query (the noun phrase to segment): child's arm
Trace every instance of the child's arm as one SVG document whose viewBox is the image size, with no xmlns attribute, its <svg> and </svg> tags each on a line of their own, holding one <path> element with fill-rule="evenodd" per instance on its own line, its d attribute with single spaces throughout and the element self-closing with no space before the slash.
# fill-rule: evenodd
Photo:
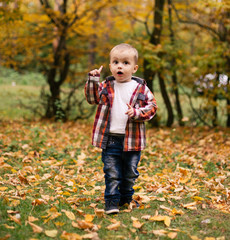
<svg viewBox="0 0 230 240">
<path fill-rule="evenodd" d="M 145 88 L 145 95 L 144 93 L 145 98 L 142 105 L 136 108 L 131 106 L 128 104 L 127 103 L 128 109 L 128 110 L 126 113 L 129 117 L 135 121 L 147 121 L 153 118 L 156 113 L 157 107 L 156 100 L 154 96 L 147 86 Z"/>
<path fill-rule="evenodd" d="M 100 93 L 102 86 L 102 82 L 101 85 L 99 81 L 100 79 L 100 74 L 102 70 L 103 66 L 102 65 L 99 69 L 95 69 L 89 72 L 88 77 L 88 79 L 85 85 L 85 93 L 86 99 L 89 104 L 98 104 L 100 99 L 99 91 Z"/>
</svg>

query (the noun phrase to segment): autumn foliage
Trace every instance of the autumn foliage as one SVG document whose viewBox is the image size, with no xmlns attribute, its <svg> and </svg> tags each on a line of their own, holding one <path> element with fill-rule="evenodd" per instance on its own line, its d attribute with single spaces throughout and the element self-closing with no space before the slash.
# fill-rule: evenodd
<svg viewBox="0 0 230 240">
<path fill-rule="evenodd" d="M 90 143 L 91 125 L 84 123 L 71 123 L 23 122 L 1 122 L 0 129 L 0 224 L 1 239 L 45 239 L 49 237 L 56 239 L 150 239 L 156 238 L 163 239 L 229 239 L 230 206 L 229 177 L 230 143 L 229 132 L 224 129 L 209 130 L 204 128 L 182 128 L 168 129 L 162 128 L 147 131 L 148 148 L 143 152 L 139 168 L 140 175 L 135 187 L 135 198 L 140 204 L 140 208 L 136 209 L 132 204 L 121 209 L 119 215 L 109 216 L 104 215 L 104 178 L 99 149 L 92 147 Z"/>
</svg>

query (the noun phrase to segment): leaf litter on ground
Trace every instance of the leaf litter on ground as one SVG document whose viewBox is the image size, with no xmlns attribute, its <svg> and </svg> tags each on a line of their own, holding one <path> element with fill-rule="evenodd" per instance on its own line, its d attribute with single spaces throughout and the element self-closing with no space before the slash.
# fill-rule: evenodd
<svg viewBox="0 0 230 240">
<path fill-rule="evenodd" d="M 138 233 L 139 238 L 155 236 L 163 239 L 166 237 L 170 239 L 201 239 L 209 237 L 215 239 L 230 239 L 230 232 L 223 228 L 220 233 L 214 226 L 212 230 L 203 229 L 207 225 L 211 225 L 210 216 L 199 219 L 203 213 L 214 211 L 224 218 L 217 220 L 230 223 L 230 180 L 230 133 L 229 129 L 218 128 L 214 129 L 200 128 L 178 128 L 170 129 L 166 128 L 152 129 L 147 130 L 147 148 L 143 151 L 139 169 L 140 175 L 136 183 L 134 197 L 140 204 L 139 209 L 131 208 L 121 209 L 120 213 L 111 217 L 104 214 L 104 183 L 103 168 L 100 158 L 101 150 L 91 146 L 91 135 L 92 125 L 84 123 L 73 123 L 19 122 L 2 122 L 0 128 L 0 192 L 1 198 L 0 217 L 0 230 L 5 238 L 21 234 L 23 229 L 30 232 L 30 238 L 42 239 L 47 237 L 58 239 L 107 239 L 112 236 L 123 237 L 127 240 Z M 200 217 L 193 218 L 194 223 L 199 220 L 200 231 L 196 232 L 185 220 L 195 214 Z M 107 230 L 114 231 L 112 235 Z"/>
</svg>

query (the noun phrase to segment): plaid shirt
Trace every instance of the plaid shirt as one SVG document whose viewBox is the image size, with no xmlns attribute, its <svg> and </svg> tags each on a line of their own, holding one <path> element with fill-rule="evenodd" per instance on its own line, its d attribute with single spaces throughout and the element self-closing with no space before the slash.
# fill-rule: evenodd
<svg viewBox="0 0 230 240">
<path fill-rule="evenodd" d="M 124 144 L 124 151 L 139 151 L 144 149 L 146 145 L 145 124 L 144 122 L 150 120 L 155 114 L 157 109 L 156 100 L 143 79 L 136 77 L 132 77 L 132 80 L 136 80 L 138 84 L 132 95 L 129 103 L 134 109 L 134 116 L 128 119 L 126 126 Z M 106 148 L 107 144 L 110 127 L 110 123 L 111 109 L 113 104 L 114 94 L 114 83 L 115 79 L 113 76 L 107 77 L 105 81 L 99 83 L 100 76 L 93 76 L 89 75 L 88 80 L 85 86 L 85 94 L 87 102 L 91 104 L 98 104 L 98 106 L 95 118 L 93 130 L 92 143 L 95 146 L 104 149 Z"/>
</svg>

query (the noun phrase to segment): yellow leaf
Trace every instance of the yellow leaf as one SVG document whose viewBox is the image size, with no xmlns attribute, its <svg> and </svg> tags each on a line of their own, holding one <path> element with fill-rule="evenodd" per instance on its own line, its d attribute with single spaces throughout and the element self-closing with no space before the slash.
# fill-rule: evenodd
<svg viewBox="0 0 230 240">
<path fill-rule="evenodd" d="M 155 235 L 160 236 L 164 236 L 168 233 L 167 232 L 166 230 L 154 230 L 151 232 Z"/>
<path fill-rule="evenodd" d="M 87 222 L 84 220 L 77 220 L 77 224 L 76 222 L 72 222 L 72 226 L 75 227 L 79 228 L 80 229 L 90 229 L 95 225 L 93 223 Z"/>
<path fill-rule="evenodd" d="M 196 201 L 204 201 L 204 198 L 197 196 L 195 196 L 192 198 Z"/>
<path fill-rule="evenodd" d="M 194 210 L 198 209 L 194 206 L 198 203 L 196 202 L 191 202 L 193 203 L 184 204 L 183 207 L 187 209 Z"/>
<path fill-rule="evenodd" d="M 133 221 L 133 227 L 139 229 L 144 225 L 144 223 L 140 223 L 138 220 L 134 220 L 136 221 Z"/>
<path fill-rule="evenodd" d="M 0 191 L 4 191 L 8 189 L 8 187 L 0 187 Z"/>
<path fill-rule="evenodd" d="M 84 239 L 88 239 L 99 240 L 100 239 L 97 232 L 93 232 L 86 234 L 81 237 Z"/>
<path fill-rule="evenodd" d="M 29 224 L 32 228 L 34 233 L 41 233 L 43 230 L 44 229 L 39 226 L 31 222 L 28 222 Z"/>
<path fill-rule="evenodd" d="M 55 238 L 57 236 L 58 232 L 58 231 L 54 229 L 55 230 L 46 230 L 45 232 L 46 236 L 53 238 Z"/>
<path fill-rule="evenodd" d="M 28 216 L 28 222 L 33 222 L 39 220 L 39 219 L 32 216 Z"/>
<path fill-rule="evenodd" d="M 170 232 L 169 234 L 168 232 L 168 237 L 171 239 L 175 239 L 177 237 L 177 233 L 175 232 Z"/>
<path fill-rule="evenodd" d="M 120 221 L 117 221 L 117 222 L 106 227 L 108 230 L 117 230 L 120 226 Z"/>
<path fill-rule="evenodd" d="M 82 240 L 82 237 L 79 235 L 75 233 L 68 233 L 65 231 L 64 230 L 61 236 L 61 239 L 68 240 Z"/>
<path fill-rule="evenodd" d="M 173 207 L 172 212 L 174 215 L 183 215 L 185 213 L 181 210 L 178 210 L 174 208 Z"/>
<path fill-rule="evenodd" d="M 167 216 L 156 215 L 158 216 L 154 216 L 149 219 L 151 221 L 163 221 L 166 226 L 170 226 L 171 222 L 171 218 Z"/>
<path fill-rule="evenodd" d="M 104 215 L 104 209 L 99 209 L 95 208 L 94 211 L 96 216 L 99 217 L 103 217 Z"/>
<path fill-rule="evenodd" d="M 10 226 L 6 224 L 4 224 L 2 225 L 8 229 L 15 229 L 15 227 L 14 226 Z"/>
<path fill-rule="evenodd" d="M 167 216 L 165 216 L 164 223 L 167 227 L 169 227 L 171 223 L 171 218 Z"/>
<path fill-rule="evenodd" d="M 48 203 L 44 200 L 40 198 L 41 199 L 37 199 L 33 200 L 32 205 L 36 206 L 39 205 L 43 204 L 47 204 Z"/>
<path fill-rule="evenodd" d="M 85 221 L 88 222 L 92 222 L 94 218 L 94 216 L 89 214 L 86 214 L 85 217 Z"/>
<path fill-rule="evenodd" d="M 76 219 L 76 218 L 73 212 L 68 211 L 64 210 L 61 211 L 64 212 L 67 217 L 71 220 L 72 220 L 72 221 Z"/>
</svg>

